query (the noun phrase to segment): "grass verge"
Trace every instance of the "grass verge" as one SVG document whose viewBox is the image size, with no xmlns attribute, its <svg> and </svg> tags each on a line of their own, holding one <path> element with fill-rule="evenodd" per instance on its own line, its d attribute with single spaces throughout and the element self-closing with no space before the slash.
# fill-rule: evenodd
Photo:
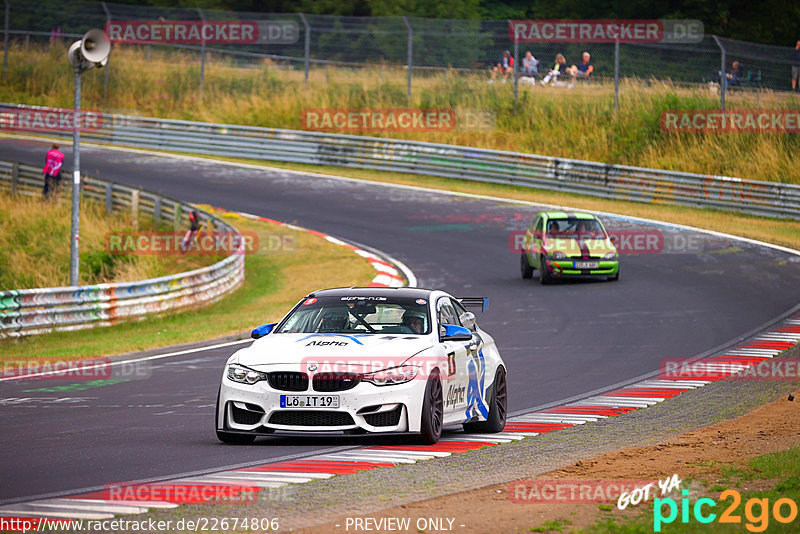
<svg viewBox="0 0 800 534">
<path fill-rule="evenodd" d="M 670 522 L 660 521 L 656 531 L 655 516 L 670 518 L 669 506 L 652 501 L 632 517 L 620 517 L 616 509 L 601 512 L 602 517 L 589 527 L 576 532 L 591 534 L 642 534 L 655 532 L 706 533 L 762 532 L 779 533 L 794 533 L 798 531 L 798 517 L 797 508 L 800 503 L 800 447 L 793 447 L 788 449 L 755 457 L 737 467 L 724 466 L 718 469 L 718 483 L 702 494 L 691 492 L 686 503 L 691 507 L 686 517 L 682 517 L 681 498 L 675 496 L 677 515 Z M 702 507 L 702 514 L 706 517 L 715 516 L 711 522 L 701 523 L 694 514 L 695 502 L 704 497 L 712 500 L 714 504 L 708 503 Z M 726 523 L 722 522 L 722 515 L 727 514 Z M 784 521 L 777 519 L 778 513 Z"/>
<path fill-rule="evenodd" d="M 487 85 L 488 72 L 415 74 L 410 100 L 406 95 L 406 72 L 397 68 L 314 68 L 306 88 L 303 72 L 261 60 L 247 65 L 209 53 L 205 64 L 203 91 L 199 90 L 200 61 L 197 53 L 155 50 L 148 56 L 143 46 L 115 46 L 110 61 L 108 95 L 104 94 L 103 73 L 96 69 L 83 76 L 83 107 L 118 113 L 142 114 L 146 116 L 293 129 L 301 128 L 304 109 L 382 109 L 403 107 L 453 110 L 459 118 L 486 112 L 495 119 L 492 124 L 434 131 L 361 131 L 356 133 L 506 150 L 604 162 L 799 184 L 800 137 L 789 133 L 735 134 L 700 133 L 682 134 L 663 131 L 658 120 L 665 110 L 718 110 L 720 98 L 705 86 L 689 88 L 651 80 L 625 79 L 621 82 L 619 110 L 614 111 L 614 85 L 598 80 L 572 88 L 520 87 L 518 103 L 514 103 L 512 83 Z M 25 47 L 18 43 L 10 45 L 8 74 L 0 88 L 0 101 L 70 108 L 72 104 L 72 86 L 63 45 Z M 727 109 L 800 109 L 800 100 L 795 94 L 766 91 L 750 92 L 731 90 L 727 96 Z"/>
<path fill-rule="evenodd" d="M 13 197 L 3 191 L 0 195 L 0 290 L 64 286 L 69 285 L 71 205 L 68 200 L 59 202 L 43 202 L 37 197 L 18 195 Z M 197 255 L 111 255 L 106 246 L 106 236 L 133 232 L 172 231 L 171 226 L 156 227 L 152 218 L 140 217 L 135 227 L 129 212 L 107 215 L 102 204 L 84 199 L 81 206 L 81 232 L 80 285 L 110 282 L 124 282 L 147 279 L 192 270 L 221 260 L 223 256 Z"/>
<path fill-rule="evenodd" d="M 11 360 L 52 361 L 105 356 L 166 346 L 238 333 L 257 325 L 279 319 L 303 295 L 318 288 L 369 284 L 375 273 L 369 263 L 344 247 L 332 244 L 320 237 L 267 222 L 243 218 L 231 213 L 224 213 L 225 217 L 240 230 L 257 233 L 260 245 L 259 252 L 246 256 L 246 280 L 236 291 L 217 302 L 206 307 L 122 324 L 109 328 L 99 328 L 74 332 L 59 332 L 19 340 L 15 339 L 0 340 L 0 357 Z"/>
</svg>

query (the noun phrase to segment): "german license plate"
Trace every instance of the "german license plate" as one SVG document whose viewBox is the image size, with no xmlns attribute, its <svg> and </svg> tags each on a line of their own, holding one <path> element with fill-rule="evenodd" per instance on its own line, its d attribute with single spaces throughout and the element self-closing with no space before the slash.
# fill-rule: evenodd
<svg viewBox="0 0 800 534">
<path fill-rule="evenodd" d="M 599 265 L 599 262 L 579 261 L 575 261 L 574 264 L 574 268 L 584 270 L 597 269 Z"/>
<path fill-rule="evenodd" d="M 283 408 L 339 408 L 339 396 L 335 395 L 280 395 L 280 407 Z"/>
</svg>

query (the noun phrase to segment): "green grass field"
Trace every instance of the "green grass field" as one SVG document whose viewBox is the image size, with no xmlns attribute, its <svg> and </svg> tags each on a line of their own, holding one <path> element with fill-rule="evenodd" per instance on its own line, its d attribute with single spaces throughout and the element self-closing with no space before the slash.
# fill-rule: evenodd
<svg viewBox="0 0 800 534">
<path fill-rule="evenodd" d="M 304 86 L 302 71 L 279 68 L 267 62 L 254 66 L 241 66 L 209 53 L 203 91 L 198 91 L 199 63 L 197 54 L 154 50 L 147 61 L 143 47 L 115 45 L 110 61 L 110 84 L 107 98 L 103 97 L 103 71 L 91 70 L 83 76 L 83 106 L 110 112 L 247 125 L 300 129 L 302 110 L 325 108 L 347 109 L 408 107 L 487 111 L 495 117 L 495 127 L 489 131 L 395 132 L 369 132 L 373 135 L 431 141 L 597 161 L 800 184 L 800 139 L 794 134 L 680 134 L 663 132 L 658 124 L 661 111 L 679 109 L 718 109 L 719 99 L 705 87 L 689 88 L 651 80 L 622 80 L 619 110 L 616 115 L 613 110 L 613 87 L 605 83 L 578 84 L 575 88 L 521 88 L 519 103 L 514 105 L 512 84 L 487 85 L 488 73 L 419 74 L 414 78 L 411 102 L 406 101 L 405 72 L 397 69 L 313 69 L 308 90 Z M 0 101 L 71 108 L 73 88 L 62 45 L 24 49 L 18 44 L 10 48 L 8 78 L 0 87 Z M 730 92 L 727 102 L 728 109 L 800 109 L 800 99 L 790 93 L 757 92 Z"/>
</svg>

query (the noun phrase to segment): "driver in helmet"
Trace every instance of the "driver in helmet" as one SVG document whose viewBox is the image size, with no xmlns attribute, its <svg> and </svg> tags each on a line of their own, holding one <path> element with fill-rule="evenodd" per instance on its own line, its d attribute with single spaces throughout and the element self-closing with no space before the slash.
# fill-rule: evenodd
<svg viewBox="0 0 800 534">
<path fill-rule="evenodd" d="M 413 333 L 418 334 L 422 334 L 425 329 L 425 323 L 426 315 L 424 312 L 415 310 L 407 310 L 404 314 L 402 320 L 402 325 L 407 327 L 412 330 Z"/>
<path fill-rule="evenodd" d="M 323 311 L 319 332 L 337 332 L 345 330 L 348 325 L 349 311 L 343 307 L 338 307 L 336 308 L 328 308 Z"/>
</svg>

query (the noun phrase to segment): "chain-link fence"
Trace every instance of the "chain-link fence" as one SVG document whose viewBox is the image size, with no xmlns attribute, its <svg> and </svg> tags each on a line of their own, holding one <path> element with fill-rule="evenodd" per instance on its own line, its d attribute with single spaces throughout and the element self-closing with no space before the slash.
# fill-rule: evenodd
<svg viewBox="0 0 800 534">
<path fill-rule="evenodd" d="M 558 53 L 565 56 L 567 66 L 580 63 L 582 52 L 589 51 L 594 68 L 593 79 L 633 78 L 687 84 L 715 84 L 720 89 L 722 107 L 726 89 L 754 89 L 789 90 L 793 48 L 763 45 L 706 35 L 700 42 L 683 44 L 581 43 L 513 43 L 509 33 L 509 21 L 430 19 L 407 17 L 357 17 L 237 12 L 195 8 L 170 8 L 126 5 L 103 2 L 78 2 L 5 0 L 4 75 L 10 41 L 29 43 L 33 40 L 75 38 L 88 30 L 115 21 L 248 21 L 261 24 L 273 22 L 290 24 L 297 28 L 296 38 L 288 42 L 264 42 L 244 44 L 156 44 L 146 46 L 171 47 L 195 51 L 200 57 L 200 78 L 197 83 L 202 87 L 206 58 L 209 53 L 220 54 L 244 66 L 255 65 L 267 58 L 280 67 L 304 71 L 307 84 L 311 70 L 333 67 L 378 68 L 382 76 L 384 68 L 402 69 L 407 75 L 406 93 L 410 100 L 414 79 L 437 72 L 446 76 L 455 73 L 485 73 L 488 81 L 490 68 L 501 60 L 503 51 L 509 50 L 516 59 L 515 67 L 519 70 L 526 52 L 530 51 L 538 61 L 539 78 L 551 68 Z"/>
</svg>

